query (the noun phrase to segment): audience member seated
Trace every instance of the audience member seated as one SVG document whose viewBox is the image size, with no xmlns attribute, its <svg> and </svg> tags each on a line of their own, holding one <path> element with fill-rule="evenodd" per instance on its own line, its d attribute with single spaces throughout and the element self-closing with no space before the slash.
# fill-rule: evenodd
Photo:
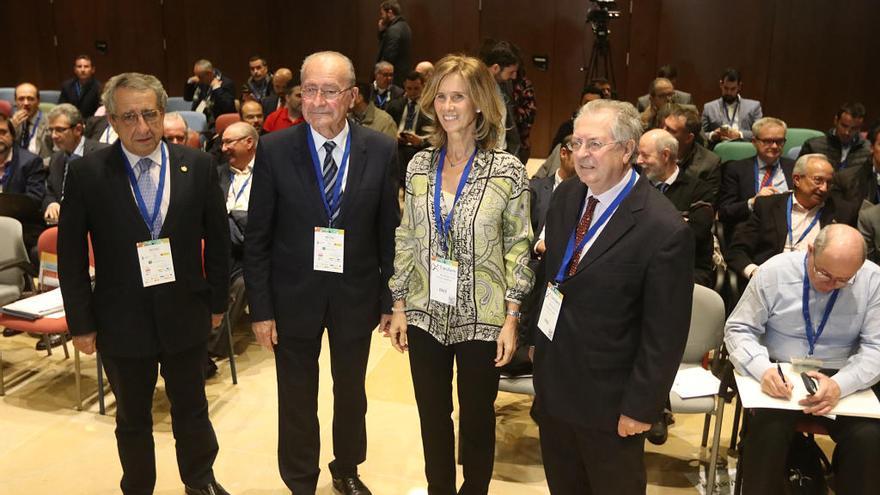
<svg viewBox="0 0 880 495">
<path fill-rule="evenodd" d="M 244 241 L 247 228 L 247 213 L 251 187 L 251 181 L 255 155 L 260 135 L 254 127 L 244 122 L 236 122 L 227 127 L 221 139 L 222 152 L 227 161 L 219 166 L 220 186 L 225 198 L 231 238 L 230 298 L 229 312 L 226 316 L 230 328 L 234 328 L 243 315 L 246 304 L 243 270 Z M 231 351 L 225 331 L 226 327 L 225 323 L 212 330 L 208 342 L 209 356 L 215 358 L 228 357 Z M 206 365 L 206 373 L 212 375 L 216 373 L 218 367 L 210 360 Z"/>
<path fill-rule="evenodd" d="M 754 135 L 752 142 L 757 152 L 755 157 L 724 163 L 722 167 L 722 180 L 719 199 L 718 212 L 719 219 L 725 224 L 726 239 L 731 240 L 736 224 L 747 220 L 756 197 L 786 192 L 792 188 L 792 170 L 795 162 L 782 156 L 787 126 L 782 120 L 770 117 L 765 117 L 755 122 L 751 131 Z"/>
<path fill-rule="evenodd" d="M 427 82 L 433 74 L 434 70 L 434 65 L 429 61 L 422 61 L 415 65 L 414 71 L 421 73 L 425 82 Z"/>
<path fill-rule="evenodd" d="M 742 493 L 750 495 L 775 495 L 787 492 L 786 462 L 796 423 L 808 418 L 826 428 L 837 445 L 832 459 L 836 494 L 876 494 L 877 468 L 880 464 L 880 420 L 838 415 L 835 420 L 826 417 L 841 399 L 875 384 L 880 376 L 880 268 L 872 263 L 865 263 L 865 244 L 858 231 L 847 225 L 832 225 L 822 229 L 807 252 L 789 252 L 775 256 L 764 264 L 752 280 L 726 324 L 724 340 L 732 362 L 738 371 L 759 381 L 764 394 L 785 400 L 796 399 L 803 410 L 752 409 L 744 435 L 742 464 L 743 484 Z M 783 380 L 774 363 L 795 360 L 805 363 L 806 372 L 817 384 L 816 394 L 792 397 L 794 387 L 790 380 Z"/>
<path fill-rule="evenodd" d="M 674 87 L 677 83 L 677 70 L 674 66 L 667 64 L 659 68 L 656 77 L 668 79 Z M 693 104 L 692 94 L 675 89 L 670 103 L 689 105 Z M 644 112 L 650 105 L 650 93 L 645 95 L 640 96 L 637 101 L 637 108 L 640 113 Z"/>
<path fill-rule="evenodd" d="M 860 122 L 864 119 L 865 110 L 864 106 L 858 103 L 851 104 L 847 103 L 839 108 L 833 120 L 833 127 L 823 136 L 811 138 L 803 143 L 800 151 L 800 155 L 815 153 L 821 153 L 827 157 L 836 170 L 845 168 L 849 165 L 861 164 L 871 153 L 870 145 L 860 137 Z"/>
<path fill-rule="evenodd" d="M 185 101 L 192 101 L 192 111 L 204 113 L 207 119 L 209 129 L 213 127 L 216 117 L 223 114 L 236 112 L 235 101 L 235 86 L 233 80 L 222 74 L 220 70 L 214 67 L 210 61 L 201 59 L 195 62 L 193 70 L 194 75 L 189 78 L 185 85 L 183 96 Z"/>
<path fill-rule="evenodd" d="M 350 111 L 351 117 L 359 124 L 363 126 L 383 133 L 394 139 L 398 137 L 397 128 L 394 121 L 388 113 L 376 107 L 373 102 L 372 93 L 373 89 L 370 84 L 360 82 L 356 84 L 358 91 L 354 99 L 353 105 Z"/>
<path fill-rule="evenodd" d="M 702 181 L 709 185 L 712 195 L 713 208 L 717 204 L 721 181 L 721 161 L 719 156 L 706 148 L 700 143 L 701 129 L 700 118 L 695 106 L 689 105 L 681 105 L 672 103 L 660 115 L 659 120 L 663 129 L 673 135 L 679 143 L 678 150 L 678 165 L 682 173 L 696 180 Z"/>
<path fill-rule="evenodd" d="M 424 86 L 424 78 L 419 72 L 413 71 L 404 79 L 404 96 L 389 103 L 387 112 L 397 125 L 398 159 L 400 164 L 399 177 L 402 183 L 405 179 L 407 165 L 414 155 L 419 151 L 429 146 L 427 139 L 429 133 L 428 128 L 432 121 L 420 110 L 419 103 Z"/>
<path fill-rule="evenodd" d="M 256 129 L 259 134 L 264 134 L 263 126 L 265 121 L 262 105 L 258 102 L 252 100 L 242 103 L 240 111 L 240 115 L 241 121 L 247 123 Z"/>
<path fill-rule="evenodd" d="M 15 88 L 14 94 L 16 109 L 11 118 L 12 123 L 15 128 L 15 134 L 18 138 L 16 145 L 40 157 L 46 166 L 53 151 L 52 139 L 47 129 L 48 125 L 42 111 L 39 109 L 40 97 L 38 88 L 30 83 L 22 83 Z"/>
<path fill-rule="evenodd" d="M 570 147 L 572 135 L 563 137 L 559 151 L 559 166 L 552 174 L 544 177 L 534 177 L 530 179 L 529 188 L 531 196 L 531 221 L 535 240 L 532 247 L 533 258 L 540 258 L 546 250 L 544 239 L 544 225 L 552 194 L 563 181 L 575 175 L 573 152 Z M 536 281 L 535 287 L 543 287 L 540 281 Z"/>
<path fill-rule="evenodd" d="M 272 132 L 278 130 L 287 128 L 304 122 L 302 114 L 302 93 L 300 84 L 289 84 L 285 98 L 285 106 L 269 114 L 263 125 L 263 129 L 267 132 Z"/>
<path fill-rule="evenodd" d="M 404 92 L 401 88 L 393 83 L 395 70 L 393 65 L 386 61 L 381 61 L 375 64 L 374 71 L 374 80 L 372 83 L 374 107 L 385 110 L 391 101 L 402 96 Z"/>
<path fill-rule="evenodd" d="M 43 217 L 47 224 L 57 224 L 59 218 L 60 210 L 69 163 L 107 145 L 85 137 L 84 130 L 83 118 L 78 109 L 70 103 L 62 103 L 55 107 L 48 113 L 47 118 L 50 132 L 56 149 L 50 160 L 45 194 L 42 203 Z"/>
<path fill-rule="evenodd" d="M 853 201 L 864 201 L 871 204 L 880 204 L 880 139 L 878 139 L 880 132 L 880 123 L 870 130 L 867 137 L 869 144 L 869 154 L 863 158 L 857 163 L 852 160 L 851 165 L 835 174 L 834 189 L 840 191 L 841 195 Z"/>
<path fill-rule="evenodd" d="M 794 186 L 791 194 L 778 194 L 760 197 L 755 200 L 749 220 L 738 227 L 727 253 L 727 263 L 736 273 L 748 279 L 753 277 L 756 270 L 766 261 L 777 254 L 787 251 L 804 251 L 813 241 L 822 227 L 834 223 L 841 223 L 855 227 L 858 217 L 858 205 L 828 193 L 834 172 L 833 167 L 823 154 L 802 155 L 796 163 L 792 173 Z"/>
<path fill-rule="evenodd" d="M 185 146 L 187 144 L 189 129 L 186 121 L 178 112 L 171 112 L 164 115 L 163 128 L 163 132 L 164 138 L 167 143 L 176 144 Z"/>
<path fill-rule="evenodd" d="M 498 94 L 504 104 L 502 108 L 503 112 L 502 119 L 506 132 L 502 133 L 496 147 L 517 156 L 521 145 L 519 135 L 513 117 L 514 113 L 511 82 L 516 76 L 519 65 L 519 58 L 515 49 L 510 43 L 503 41 L 487 40 L 480 52 L 480 57 L 495 79 Z"/>
<path fill-rule="evenodd" d="M 747 140 L 752 138 L 751 128 L 755 122 L 762 118 L 761 102 L 741 97 L 742 81 L 740 74 L 736 69 L 728 68 L 722 73 L 720 83 L 721 97 L 705 104 L 702 115 L 702 123 L 703 131 L 707 136 L 711 147 L 723 141 Z"/>
<path fill-rule="evenodd" d="M 254 101 L 261 104 L 273 92 L 272 82 L 273 76 L 269 71 L 268 63 L 264 57 L 257 55 L 251 57 L 248 62 L 250 76 L 241 89 L 242 99 L 243 102 Z"/>
<path fill-rule="evenodd" d="M 271 77 L 272 85 L 272 92 L 262 100 L 263 114 L 267 116 L 277 110 L 285 107 L 287 92 L 293 80 L 293 72 L 287 68 L 278 68 Z"/>
<path fill-rule="evenodd" d="M 864 238 L 867 245 L 867 256 L 869 260 L 880 265 L 880 234 L 880 205 L 870 205 L 872 206 L 862 208 L 859 214 L 858 227 Z"/>
<path fill-rule="evenodd" d="M 16 132 L 11 119 L 0 113 L 0 193 L 24 195 L 33 200 L 33 211 L 37 217 L 45 192 L 47 172 L 42 160 L 36 155 L 16 145 Z M 36 267 L 37 261 L 34 250 L 39 235 L 44 228 L 43 223 L 31 218 L 17 218 L 22 222 L 25 245 L 31 256 L 31 261 Z"/>
<path fill-rule="evenodd" d="M 659 114 L 665 110 L 671 101 L 674 94 L 674 88 L 672 82 L 665 78 L 657 78 L 653 80 L 649 87 L 649 94 L 650 104 L 640 115 L 640 119 L 646 131 L 661 127 L 662 123 L 659 118 Z"/>
<path fill-rule="evenodd" d="M 88 138 L 106 144 L 112 144 L 118 139 L 118 135 L 109 123 L 105 108 L 103 105 L 99 107 L 94 116 L 86 120 L 84 134 Z"/>
<path fill-rule="evenodd" d="M 582 90 L 579 104 L 572 114 L 571 118 L 562 123 L 558 128 L 551 144 L 551 150 L 556 148 L 563 140 L 566 136 L 570 136 L 573 132 L 573 126 L 574 120 L 580 108 L 587 103 L 596 99 L 601 99 L 603 92 L 599 87 L 592 85 L 588 85 Z"/>
<path fill-rule="evenodd" d="M 78 55 L 75 60 L 74 69 L 74 77 L 63 82 L 58 103 L 69 103 L 74 105 L 85 119 L 92 117 L 101 104 L 102 83 L 94 78 L 95 70 L 92 59 L 87 55 Z"/>
<path fill-rule="evenodd" d="M 595 77 L 591 79 L 588 85 L 598 87 L 602 92 L 602 99 L 618 99 L 616 91 L 612 87 L 611 83 L 607 78 L 601 77 Z"/>
<path fill-rule="evenodd" d="M 693 231 L 695 243 L 694 261 L 695 265 L 694 274 L 694 282 L 713 289 L 715 283 L 714 266 L 713 262 L 714 240 L 712 229 L 714 219 L 713 196 L 710 185 L 683 172 L 676 162 L 678 154 L 678 140 L 667 131 L 654 128 L 641 136 L 638 147 L 637 164 L 642 169 L 644 174 L 659 191 L 664 194 L 681 214 Z"/>
</svg>

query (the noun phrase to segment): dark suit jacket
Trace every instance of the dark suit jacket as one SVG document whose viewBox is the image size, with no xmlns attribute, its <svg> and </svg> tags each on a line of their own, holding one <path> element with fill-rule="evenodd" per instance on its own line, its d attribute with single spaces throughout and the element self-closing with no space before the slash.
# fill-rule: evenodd
<svg viewBox="0 0 880 495">
<path fill-rule="evenodd" d="M 408 99 L 404 96 L 393 99 L 390 103 L 389 101 L 386 111 L 394 120 L 399 127 L 402 122 L 404 112 Z M 423 112 L 419 111 L 417 118 L 414 124 L 415 132 L 418 136 L 425 136 L 429 133 L 427 128 L 432 122 Z M 429 145 L 426 141 L 423 148 L 427 148 Z"/>
<path fill-rule="evenodd" d="M 379 49 L 376 61 L 377 63 L 384 60 L 390 63 L 394 66 L 394 83 L 399 86 L 402 86 L 406 76 L 412 68 L 411 48 L 412 38 L 411 28 L 402 16 L 398 16 L 385 30 L 378 33 L 379 43 Z"/>
<path fill-rule="evenodd" d="M 651 424 L 659 417 L 666 401 L 685 346 L 690 323 L 693 288 L 693 234 L 674 207 L 643 177 L 610 219 L 578 266 L 576 273 L 558 285 L 564 297 L 553 341 L 535 328 L 536 350 L 534 369 L 537 414 L 554 417 L 582 427 L 616 432 L 620 414 Z M 567 242 L 578 222 L 587 187 L 578 179 L 564 181 L 553 194 L 546 221 L 545 274 L 552 281 L 560 267 Z"/>
<path fill-rule="evenodd" d="M 46 182 L 46 192 L 43 199 L 42 206 L 43 213 L 49 205 L 54 202 L 60 203 L 63 193 L 65 168 L 67 168 L 69 155 L 63 151 L 58 151 L 53 154 L 50 160 Z M 86 139 L 83 150 L 84 154 L 88 154 L 99 149 L 109 146 L 91 139 Z"/>
<path fill-rule="evenodd" d="M 374 86 L 372 98 L 374 105 L 378 108 L 386 111 L 391 102 L 397 99 L 404 97 L 404 90 L 399 86 L 395 84 L 391 84 L 386 92 L 386 96 L 381 105 L 378 99 L 378 91 Z"/>
<path fill-rule="evenodd" d="M 328 217 L 323 203 L 309 149 L 306 133 L 311 132 L 308 125 L 300 125 L 273 132 L 262 138 L 257 151 L 252 182 L 245 250 L 245 278 L 253 322 L 275 319 L 280 337 L 313 338 L 320 334 L 325 323 L 341 339 L 364 338 L 375 326 L 381 313 L 390 313 L 391 298 L 387 283 L 393 271 L 394 235 L 400 216 L 398 197 L 396 143 L 389 137 L 350 122 L 351 155 L 339 215 L 333 227 L 345 230 L 344 253 L 344 274 L 314 271 L 314 228 L 328 226 Z"/>
<path fill-rule="evenodd" d="M 547 212 L 549 208 L 555 180 L 555 174 L 541 178 L 534 178 L 529 181 L 529 189 L 531 196 L 531 221 L 535 242 L 537 242 L 539 236 L 545 224 Z"/>
<path fill-rule="evenodd" d="M 272 112 L 276 111 L 279 107 L 279 96 L 273 93 L 265 97 L 261 101 L 263 112 L 264 117 L 268 117 Z"/>
<path fill-rule="evenodd" d="M 855 163 L 835 173 L 832 188 L 842 196 L 852 201 L 860 201 L 864 200 L 877 205 L 880 193 L 880 188 L 878 188 L 872 156 L 868 156 L 859 163 Z"/>
<path fill-rule="evenodd" d="M 241 274 L 243 270 L 244 243 L 248 220 L 248 212 L 245 210 L 234 210 L 227 213 L 227 218 L 230 232 L 231 254 L 230 274 L 231 278 L 235 278 Z M 224 199 L 228 197 L 230 187 L 232 182 L 228 163 L 224 162 L 217 165 L 217 170 L 219 178 L 219 186 Z"/>
<path fill-rule="evenodd" d="M 192 101 L 192 105 L 191 110 L 195 111 L 201 102 L 210 94 L 212 98 L 213 104 L 210 110 L 205 112 L 208 120 L 209 126 L 213 127 L 213 123 L 218 116 L 228 113 L 236 113 L 235 102 L 236 90 L 235 85 L 232 79 L 222 74 L 219 70 L 215 69 L 221 80 L 221 86 L 212 90 L 209 85 L 195 84 L 187 82 L 184 89 L 183 97 L 185 101 Z"/>
<path fill-rule="evenodd" d="M 45 194 L 47 172 L 40 157 L 18 146 L 13 145 L 13 157 L 6 166 L 8 169 L 6 182 L 3 188 L 4 193 L 24 194 L 33 199 L 39 207 Z"/>
<path fill-rule="evenodd" d="M 712 288 L 715 282 L 713 257 L 714 247 L 714 238 L 711 231 L 714 221 L 714 210 L 712 203 L 714 197 L 711 187 L 708 183 L 692 177 L 686 173 L 680 173 L 673 184 L 671 184 L 664 194 L 682 215 L 687 215 L 689 225 L 693 231 L 695 244 L 694 270 L 695 282 L 701 285 Z"/>
<path fill-rule="evenodd" d="M 726 257 L 729 266 L 742 276 L 746 267 L 752 263 L 760 265 L 776 254 L 782 253 L 787 242 L 788 230 L 786 214 L 789 194 L 777 194 L 757 198 L 749 220 L 738 227 Z M 820 228 L 833 223 L 843 223 L 856 228 L 858 222 L 859 204 L 829 196 L 823 209 L 819 221 Z"/>
<path fill-rule="evenodd" d="M 722 165 L 722 180 L 718 205 L 718 217 L 724 224 L 733 225 L 748 220 L 750 213 L 747 201 L 756 195 L 754 166 L 756 158 L 752 157 L 741 160 L 726 162 Z M 783 156 L 780 160 L 782 170 L 789 190 L 793 187 L 792 173 L 795 162 Z"/>
<path fill-rule="evenodd" d="M 826 156 L 833 166 L 835 170 L 845 169 L 852 165 L 856 165 L 861 164 L 866 158 L 871 159 L 871 144 L 857 136 L 850 144 L 851 146 L 845 162 L 841 165 L 842 149 L 842 144 L 839 138 L 829 130 L 825 135 L 812 138 L 804 142 L 799 153 L 799 156 L 812 153 L 820 153 Z"/>
<path fill-rule="evenodd" d="M 114 145 L 94 152 L 72 163 L 69 167 L 59 225 L 59 272 L 68 326 L 73 336 L 97 332 L 97 350 L 107 355 L 125 357 L 146 357 L 179 352 L 205 343 L 211 326 L 211 313 L 224 313 L 228 299 L 229 234 L 215 166 L 209 155 L 183 146 L 169 145 L 170 201 L 160 237 L 170 239 L 176 282 L 144 288 L 135 243 L 150 240 L 150 233 L 136 205 L 127 173 L 127 165 L 118 140 Z M 93 290 L 89 280 L 88 269 L 89 257 L 87 235 L 94 247 L 95 281 Z"/>
<path fill-rule="evenodd" d="M 101 105 L 101 99 L 102 83 L 93 78 L 89 80 L 86 84 L 81 87 L 80 95 L 78 97 L 76 89 L 77 78 L 72 78 L 62 82 L 61 93 L 59 99 L 59 103 L 69 103 L 77 107 L 84 118 L 87 119 L 93 116 L 96 111 Z"/>
<path fill-rule="evenodd" d="M 695 142 L 691 153 L 678 164 L 687 176 L 706 182 L 710 189 L 712 196 L 711 202 L 713 206 L 717 205 L 721 183 L 721 161 L 720 157 L 700 144 Z"/>
</svg>

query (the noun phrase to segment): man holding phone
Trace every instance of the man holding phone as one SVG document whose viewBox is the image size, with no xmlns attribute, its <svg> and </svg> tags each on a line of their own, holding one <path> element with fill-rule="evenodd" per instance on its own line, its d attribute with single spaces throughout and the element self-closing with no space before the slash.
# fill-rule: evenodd
<svg viewBox="0 0 880 495">
<path fill-rule="evenodd" d="M 808 415 L 816 416 L 837 444 L 835 454 L 836 494 L 871 494 L 878 480 L 875 467 L 880 464 L 880 421 L 868 418 L 837 416 L 836 420 L 820 417 L 830 414 L 841 398 L 876 384 L 880 378 L 880 266 L 865 262 L 865 244 L 858 231 L 846 225 L 834 224 L 823 228 L 806 253 L 794 251 L 780 254 L 767 261 L 751 280 L 744 294 L 725 325 L 725 342 L 732 362 L 738 371 L 760 381 L 763 392 L 772 397 L 791 399 L 794 385 L 782 377 L 773 362 L 785 361 L 806 369 L 805 375 L 816 382 L 816 391 L 798 400 L 804 410 L 753 409 L 743 446 L 743 494 L 782 494 L 786 459 L 796 422 Z"/>
<path fill-rule="evenodd" d="M 760 101 L 742 98 L 740 94 L 742 87 L 742 79 L 738 69 L 728 68 L 721 74 L 719 85 L 721 92 L 721 97 L 707 103 L 704 107 L 702 115 L 702 127 L 710 142 L 710 147 L 714 147 L 718 142 L 736 140 L 747 140 L 752 138 L 751 126 L 763 116 Z"/>
</svg>

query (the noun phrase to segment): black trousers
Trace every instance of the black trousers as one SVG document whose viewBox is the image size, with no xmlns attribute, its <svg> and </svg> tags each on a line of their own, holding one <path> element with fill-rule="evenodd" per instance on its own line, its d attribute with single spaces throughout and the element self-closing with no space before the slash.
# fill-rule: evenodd
<svg viewBox="0 0 880 495">
<path fill-rule="evenodd" d="M 497 394 L 500 373 L 494 362 L 497 346 L 496 342 L 472 341 L 444 346 L 428 333 L 414 326 L 408 326 L 409 356 L 416 400 L 419 413 L 421 434 L 424 449 L 425 467 L 429 495 L 456 495 L 455 440 L 451 415 L 453 411 L 452 392 L 453 360 L 457 367 L 457 385 L 459 404 L 460 460 L 463 466 L 464 481 L 458 493 L 464 495 L 487 494 L 493 470 L 495 442 L 495 415 L 494 404 Z"/>
<path fill-rule="evenodd" d="M 208 403 L 205 394 L 203 368 L 206 352 L 205 346 L 198 346 L 185 352 L 148 358 L 122 358 L 103 355 L 103 364 L 117 404 L 116 429 L 117 446 L 123 472 L 120 486 L 124 494 L 152 494 L 156 478 L 155 456 L 152 432 L 152 401 L 157 379 L 157 371 L 161 372 L 165 382 L 165 391 L 171 405 L 172 429 L 176 444 L 177 462 L 181 479 L 188 486 L 200 488 L 214 480 L 212 466 L 219 449 L 216 437 L 208 415 Z"/>
<path fill-rule="evenodd" d="M 784 492 L 785 469 L 789 445 L 794 434 L 795 423 L 806 416 L 800 411 L 765 409 L 754 409 L 748 421 L 747 430 L 744 434 L 742 463 L 743 489 L 742 493 L 750 495 L 777 494 Z M 810 416 L 823 424 L 836 444 L 833 457 L 833 466 L 836 486 L 835 491 L 838 495 L 875 494 L 880 481 L 877 470 L 880 465 L 880 421 L 875 419 L 840 416 L 835 420 Z"/>
<path fill-rule="evenodd" d="M 275 348 L 279 409 L 279 440 L 278 453 L 280 474 L 287 487 L 296 495 L 314 495 L 319 474 L 320 428 L 317 413 L 319 370 L 318 360 L 321 349 L 321 337 L 310 339 L 292 338 L 279 331 L 279 341 Z M 357 475 L 357 465 L 366 459 L 366 431 L 365 416 L 367 408 L 365 377 L 371 339 L 369 330 L 361 339 L 340 341 L 330 326 L 329 333 L 334 400 L 332 429 L 334 460 L 331 464 L 331 471 L 337 475 Z"/>
<path fill-rule="evenodd" d="M 617 432 L 589 429 L 550 417 L 540 413 L 538 420 L 540 439 L 544 468 L 550 492 L 555 495 L 587 494 L 594 495 L 643 495 L 646 490 L 646 476 L 644 462 L 644 434 L 621 438 Z"/>
</svg>

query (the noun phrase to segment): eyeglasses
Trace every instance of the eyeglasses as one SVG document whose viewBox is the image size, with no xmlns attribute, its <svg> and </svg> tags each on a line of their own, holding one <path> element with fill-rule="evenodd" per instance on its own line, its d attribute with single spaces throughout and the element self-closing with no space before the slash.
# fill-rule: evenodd
<svg viewBox="0 0 880 495">
<path fill-rule="evenodd" d="M 780 147 L 784 146 L 787 140 L 785 138 L 775 139 L 767 139 L 755 138 L 755 140 L 766 146 L 776 145 Z"/>
<path fill-rule="evenodd" d="M 312 99 L 318 96 L 319 92 L 325 100 L 331 101 L 337 99 L 343 93 L 353 88 L 349 87 L 343 89 L 327 88 L 321 88 L 314 86 L 310 86 L 306 87 L 303 87 L 301 91 L 302 97 L 306 99 Z"/>
<path fill-rule="evenodd" d="M 598 152 L 605 147 L 611 145 L 619 144 L 621 141 L 612 141 L 603 143 L 603 142 L 596 140 L 588 140 L 586 141 L 578 139 L 573 139 L 567 147 L 573 152 L 577 152 L 585 148 L 589 153 L 593 154 Z"/>
<path fill-rule="evenodd" d="M 835 286 L 842 287 L 848 283 L 851 277 L 835 277 L 823 269 L 819 268 L 816 263 L 813 257 L 812 263 L 813 269 L 818 279 L 824 282 L 831 282 Z"/>
<path fill-rule="evenodd" d="M 59 134 L 63 133 L 72 128 L 72 126 L 63 127 L 59 126 L 57 127 L 49 127 L 48 129 L 51 133 L 55 133 Z"/>
<path fill-rule="evenodd" d="M 127 126 L 133 126 L 137 124 L 140 116 L 148 125 L 158 121 L 160 114 L 159 110 L 144 110 L 139 113 L 134 111 L 119 115 L 112 115 L 113 117 L 122 121 Z"/>
<path fill-rule="evenodd" d="M 237 138 L 231 139 L 225 139 L 221 140 L 221 145 L 224 146 L 229 146 L 250 136 L 242 136 Z"/>
<path fill-rule="evenodd" d="M 821 186 L 827 184 L 831 182 L 831 179 L 829 178 L 818 176 L 808 176 L 804 175 L 806 176 L 801 176 L 808 179 L 813 183 L 818 186 Z"/>
</svg>

